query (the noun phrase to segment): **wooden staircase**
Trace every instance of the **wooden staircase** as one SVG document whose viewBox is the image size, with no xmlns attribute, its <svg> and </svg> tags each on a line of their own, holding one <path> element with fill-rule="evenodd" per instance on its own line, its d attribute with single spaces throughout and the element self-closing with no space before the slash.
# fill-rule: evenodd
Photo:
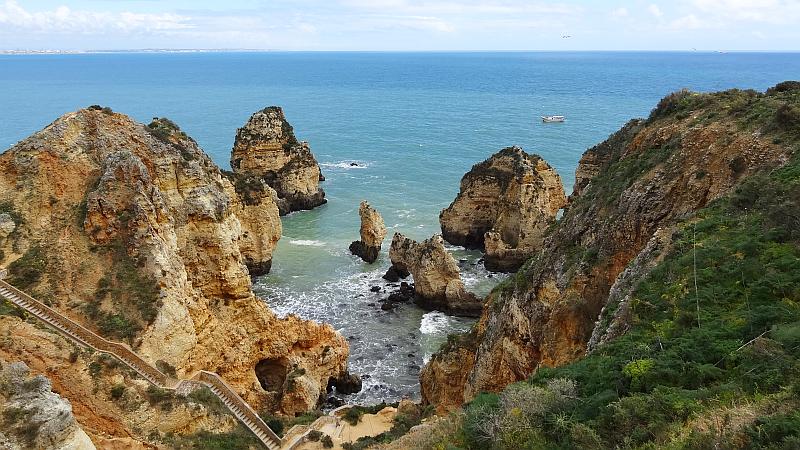
<svg viewBox="0 0 800 450">
<path fill-rule="evenodd" d="M 65 336 L 79 344 L 116 358 L 122 362 L 151 383 L 161 388 L 171 390 L 185 390 L 199 383 L 207 387 L 215 394 L 237 419 L 241 421 L 270 450 L 279 450 L 282 445 L 281 439 L 274 433 L 256 413 L 220 376 L 213 372 L 201 371 L 188 380 L 173 380 L 132 351 L 127 345 L 107 340 L 42 303 L 0 279 L 0 296 L 56 329 Z M 1 278 L 5 271 L 0 271 Z"/>
</svg>

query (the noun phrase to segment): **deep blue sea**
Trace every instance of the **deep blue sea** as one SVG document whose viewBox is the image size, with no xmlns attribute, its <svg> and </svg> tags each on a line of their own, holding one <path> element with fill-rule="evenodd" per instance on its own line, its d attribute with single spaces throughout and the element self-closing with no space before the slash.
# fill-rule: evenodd
<svg viewBox="0 0 800 450">
<path fill-rule="evenodd" d="M 51 122 L 63 113 L 98 103 L 147 123 L 154 116 L 169 117 L 195 138 L 220 166 L 227 168 L 235 132 L 253 112 L 269 105 L 282 105 L 299 138 L 309 141 L 327 179 L 323 185 L 330 201 L 325 207 L 284 217 L 284 235 L 275 254 L 272 273 L 255 281 L 255 289 L 280 315 L 293 312 L 310 319 L 331 323 L 351 341 L 351 370 L 366 375 L 364 391 L 347 399 L 356 402 L 394 401 L 403 396 L 418 397 L 418 369 L 449 333 L 470 327 L 470 321 L 425 312 L 409 304 L 391 312 L 381 311 L 376 302 L 388 293 L 370 293 L 369 287 L 386 284 L 379 277 L 389 265 L 385 254 L 372 266 L 350 256 L 346 246 L 359 235 L 358 202 L 365 198 L 382 213 L 391 233 L 397 231 L 422 239 L 438 232 L 438 213 L 456 196 L 461 176 L 474 164 L 506 146 L 518 145 L 547 159 L 559 172 L 569 192 L 580 155 L 634 117 L 646 116 L 662 96 L 683 87 L 704 92 L 738 87 L 763 90 L 785 79 L 800 79 L 800 54 L 716 53 L 123 53 L 68 55 L 0 55 L 0 149 L 5 149 Z M 498 279 L 483 271 L 474 253 L 451 249 L 461 262 L 468 285 L 479 293 L 486 293 Z M 539 117 L 550 113 L 568 116 L 564 124 L 542 124 Z"/>
</svg>

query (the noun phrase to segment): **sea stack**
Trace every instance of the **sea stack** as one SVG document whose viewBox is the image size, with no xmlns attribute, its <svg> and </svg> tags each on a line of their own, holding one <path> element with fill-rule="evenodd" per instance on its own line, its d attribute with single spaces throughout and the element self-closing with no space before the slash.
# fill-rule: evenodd
<svg viewBox="0 0 800 450">
<path fill-rule="evenodd" d="M 564 189 L 559 175 L 547 162 L 537 155 L 530 155 L 517 146 L 501 150 L 485 161 L 475 165 L 462 179 L 459 193 L 453 203 L 439 214 L 443 238 L 454 245 L 485 250 L 485 267 L 494 271 L 515 271 L 533 254 L 541 247 L 542 237 L 548 225 L 553 222 L 558 211 L 567 204 Z"/>
<path fill-rule="evenodd" d="M 286 119 L 283 110 L 276 106 L 271 106 L 253 114 L 244 126 L 238 129 L 231 158 L 231 166 L 236 178 L 236 186 L 244 188 L 251 184 L 262 181 L 275 190 L 280 214 L 285 215 L 293 211 L 308 210 L 326 203 L 325 193 L 318 185 L 323 178 L 318 164 L 307 142 L 297 140 L 292 127 Z"/>
<path fill-rule="evenodd" d="M 360 232 L 361 241 L 355 241 L 350 244 L 349 248 L 352 253 L 360 257 L 367 263 L 373 263 L 377 258 L 381 248 L 382 243 L 387 233 L 384 222 L 380 214 L 365 201 L 361 201 L 359 209 L 359 213 L 361 221 Z"/>
<path fill-rule="evenodd" d="M 397 232 L 393 238 L 389 253 L 392 264 L 398 272 L 410 272 L 414 280 L 415 302 L 421 307 L 431 310 L 439 310 L 450 314 L 474 317 L 480 315 L 482 308 L 482 300 L 466 290 L 461 279 L 457 263 L 444 247 L 443 238 L 438 234 L 420 243 Z"/>
</svg>

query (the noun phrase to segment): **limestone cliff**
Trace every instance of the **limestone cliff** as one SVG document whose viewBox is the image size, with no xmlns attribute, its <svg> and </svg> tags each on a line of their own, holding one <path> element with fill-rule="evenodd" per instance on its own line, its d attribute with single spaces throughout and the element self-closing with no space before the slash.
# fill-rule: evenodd
<svg viewBox="0 0 800 450">
<path fill-rule="evenodd" d="M 517 147 L 511 147 L 502 150 L 483 162 L 475 165 L 462 179 L 460 191 L 453 203 L 439 215 L 443 236 L 448 242 L 470 248 L 480 248 L 485 250 L 485 265 L 489 270 L 502 271 L 513 271 L 519 268 L 524 261 L 540 249 L 545 230 L 554 220 L 557 213 L 566 203 L 562 182 L 558 174 L 539 156 L 529 154 Z"/>
<path fill-rule="evenodd" d="M 156 119 L 146 127 L 123 115 L 95 107 L 70 113 L 0 155 L 0 213 L 7 214 L 15 228 L 0 240 L 0 264 L 8 265 L 10 281 L 106 337 L 130 342 L 134 349 L 149 361 L 175 367 L 179 375 L 202 369 L 218 372 L 255 406 L 291 414 L 314 407 L 331 379 L 345 375 L 348 350 L 345 340 L 330 327 L 293 318 L 279 319 L 252 293 L 249 267 L 261 272 L 270 265 L 272 251 L 282 231 L 273 192 L 266 185 L 243 196 L 190 137 L 167 119 Z M 273 376 L 268 383 L 262 375 L 265 366 Z"/>
<path fill-rule="evenodd" d="M 415 302 L 424 308 L 431 310 L 435 309 L 457 315 L 472 316 L 479 316 L 482 306 L 482 301 L 466 290 L 461 279 L 457 263 L 444 247 L 442 238 L 439 234 L 422 242 L 417 242 L 397 232 L 393 238 L 389 254 L 392 263 L 396 271 L 403 273 L 409 272 L 414 280 Z"/>
<path fill-rule="evenodd" d="M 791 151 L 773 133 L 790 119 L 778 115 L 798 98 L 772 90 L 762 95 L 753 91 L 730 91 L 713 94 L 676 93 L 664 98 L 647 120 L 633 120 L 603 143 L 585 152 L 576 173 L 576 187 L 564 215 L 544 239 L 541 252 L 526 262 L 517 274 L 490 294 L 480 320 L 468 338 L 457 340 L 434 357 L 421 373 L 423 399 L 438 406 L 440 410 L 452 409 L 483 391 L 499 391 L 509 383 L 528 378 L 538 367 L 562 365 L 583 355 L 594 333 L 593 346 L 625 331 L 627 295 L 671 243 L 671 226 L 733 190 L 739 180 L 760 170 L 784 165 Z M 464 361 L 463 374 L 453 376 L 454 360 Z M 598 316 L 611 297 L 613 304 L 598 323 Z M 761 114 L 750 119 L 745 111 Z"/>
<path fill-rule="evenodd" d="M 221 408 L 212 393 L 202 391 L 184 396 L 153 388 L 148 382 L 137 377 L 127 367 L 110 357 L 78 347 L 49 328 L 43 327 L 33 319 L 23 320 L 26 314 L 0 303 L 0 360 L 21 361 L 30 368 L 30 374 L 46 378 L 54 393 L 69 401 L 53 409 L 49 405 L 41 409 L 66 412 L 68 405 L 72 413 L 59 415 L 57 420 L 51 422 L 47 429 L 54 429 L 57 423 L 69 425 L 71 416 L 89 437 L 96 447 L 102 449 L 145 449 L 169 447 L 160 444 L 170 436 L 182 436 L 188 438 L 198 432 L 227 433 L 238 429 L 239 423 L 225 408 Z M 15 428 L 31 427 L 30 420 L 20 420 Z M 64 430 L 73 429 L 72 424 Z M 55 395 L 45 394 L 50 399 Z"/>
<path fill-rule="evenodd" d="M 360 240 L 352 242 L 349 248 L 352 253 L 360 257 L 366 262 L 371 263 L 376 261 L 387 232 L 384 222 L 380 214 L 365 201 L 361 201 L 359 209 L 359 214 L 361 222 L 360 229 Z"/>
<path fill-rule="evenodd" d="M 323 178 L 318 164 L 307 142 L 300 142 L 296 139 L 292 126 L 288 123 L 281 107 L 271 106 L 253 114 L 245 125 L 237 131 L 235 142 L 231 159 L 231 166 L 239 184 L 246 185 L 263 181 L 276 191 L 281 215 L 294 211 L 312 209 L 325 203 L 325 193 L 318 185 Z"/>
<path fill-rule="evenodd" d="M 38 448 L 36 449 L 92 450 L 96 448 L 88 436 L 80 427 L 73 416 L 71 403 L 52 391 L 51 381 L 40 375 L 31 377 L 29 368 L 22 362 L 10 363 L 0 359 L 0 415 L 3 419 L 3 426 L 0 430 L 0 448 L 9 449 Z"/>
</svg>

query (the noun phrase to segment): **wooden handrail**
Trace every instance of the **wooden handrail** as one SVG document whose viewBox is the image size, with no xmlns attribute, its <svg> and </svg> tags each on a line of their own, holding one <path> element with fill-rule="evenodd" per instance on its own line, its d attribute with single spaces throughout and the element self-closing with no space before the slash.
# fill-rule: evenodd
<svg viewBox="0 0 800 450">
<path fill-rule="evenodd" d="M 169 385 L 169 377 L 145 360 L 124 344 L 107 340 L 6 282 L 0 276 L 0 296 L 13 303 L 54 328 L 70 339 L 80 344 L 118 359 L 148 381 L 161 388 L 172 390 L 178 389 L 182 384 L 198 382 L 210 388 L 216 389 L 222 396 L 216 393 L 234 416 L 253 432 L 264 445 L 271 450 L 278 450 L 281 445 L 281 439 L 273 432 L 247 403 L 215 372 L 200 371 L 190 380 L 179 380 L 173 385 Z M 4 274 L 4 270 L 0 268 L 0 274 Z M 7 295 L 4 290 L 12 295 Z"/>
</svg>

